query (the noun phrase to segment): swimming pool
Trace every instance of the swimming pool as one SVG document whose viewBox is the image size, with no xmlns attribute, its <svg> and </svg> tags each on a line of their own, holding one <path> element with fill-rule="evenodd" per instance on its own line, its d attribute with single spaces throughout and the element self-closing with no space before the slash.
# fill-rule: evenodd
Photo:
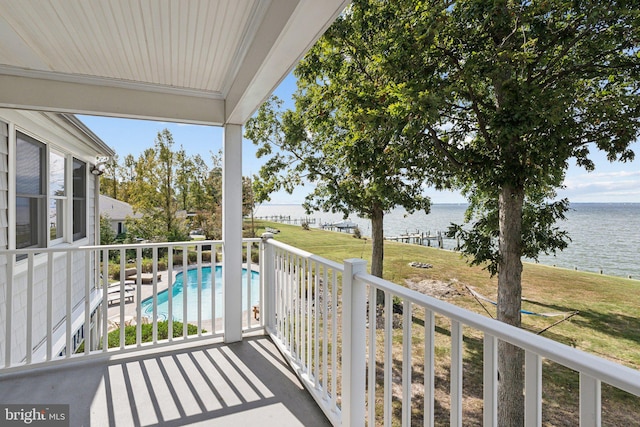
<svg viewBox="0 0 640 427">
<path fill-rule="evenodd" d="M 198 294 L 197 269 L 187 270 L 187 285 L 186 289 L 187 309 L 187 321 L 198 321 Z M 212 298 L 212 267 L 202 267 L 202 287 L 200 304 L 203 320 L 212 318 L 211 312 Z M 183 305 L 184 297 L 183 272 L 176 274 L 176 279 L 172 287 L 172 318 L 177 321 L 183 321 Z M 215 318 L 222 318 L 223 297 L 222 292 L 222 266 L 215 266 Z M 169 296 L 168 289 L 159 293 L 157 298 L 158 310 L 158 320 L 167 320 L 169 309 Z M 251 271 L 251 305 L 257 305 L 260 300 L 260 284 L 258 272 Z M 153 296 L 140 302 L 142 316 L 153 318 Z M 247 305 L 247 270 L 242 269 L 242 304 L 243 310 Z"/>
</svg>

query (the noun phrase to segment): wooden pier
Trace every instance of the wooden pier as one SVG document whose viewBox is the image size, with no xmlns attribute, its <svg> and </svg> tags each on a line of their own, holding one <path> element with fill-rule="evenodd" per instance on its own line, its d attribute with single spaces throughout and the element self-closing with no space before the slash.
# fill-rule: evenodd
<svg viewBox="0 0 640 427">
<path fill-rule="evenodd" d="M 443 249 L 444 247 L 443 239 L 449 239 L 443 232 L 439 231 L 434 235 L 430 231 L 426 233 L 424 232 L 418 232 L 410 234 L 405 234 L 397 236 L 389 237 L 385 237 L 385 240 L 396 241 L 404 243 L 415 244 L 426 246 L 431 246 L 431 241 L 436 242 L 438 248 Z"/>
<path fill-rule="evenodd" d="M 301 225 L 304 223 L 311 225 L 316 225 L 316 219 L 308 217 L 302 218 L 292 218 L 291 216 L 275 215 L 273 216 L 269 216 L 255 217 L 255 219 L 268 221 L 271 222 L 275 222 L 287 224 L 297 225 Z"/>
</svg>

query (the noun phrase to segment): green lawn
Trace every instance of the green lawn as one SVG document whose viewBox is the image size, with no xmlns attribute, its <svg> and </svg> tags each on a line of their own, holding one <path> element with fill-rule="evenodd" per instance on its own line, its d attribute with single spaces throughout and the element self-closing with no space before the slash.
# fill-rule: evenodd
<svg viewBox="0 0 640 427">
<path fill-rule="evenodd" d="M 539 313 L 579 311 L 577 315 L 552 327 L 541 335 L 609 359 L 636 369 L 640 369 L 640 281 L 526 263 L 523 274 L 523 309 Z M 495 300 L 497 289 L 497 277 L 492 278 L 480 267 L 470 267 L 459 253 L 420 246 L 387 241 L 385 245 L 384 278 L 400 285 L 406 285 L 408 281 L 436 280 L 448 284 L 457 291 L 453 297 L 445 298 L 448 302 L 487 316 L 495 316 L 495 307 L 484 302 L 489 314 L 466 289 L 470 286 L 483 295 Z M 257 221 L 256 235 L 260 235 L 266 227 L 278 228 L 281 232 L 274 237 L 280 241 L 337 262 L 350 258 L 364 258 L 370 265 L 371 239 L 355 239 L 351 234 L 324 231 L 317 229 L 304 230 L 298 226 Z M 544 377 L 545 425 L 571 425 L 576 422 L 578 378 L 576 373 L 555 364 L 545 361 Z M 465 377 L 465 418 L 473 425 L 481 425 L 482 387 L 481 334 L 465 328 Z M 625 423 L 633 418 L 640 400 L 604 386 L 603 391 L 603 414 L 615 423 Z M 550 326 L 561 318 L 523 315 L 523 327 L 535 333 Z M 436 340 L 436 354 L 448 355 L 448 335 L 440 333 Z M 414 359 L 423 360 L 420 328 L 415 328 L 414 337 L 415 344 Z M 436 376 L 446 379 L 448 373 L 447 361 L 443 360 L 436 365 Z M 413 261 L 431 264 L 433 268 L 421 269 L 408 266 Z M 446 398 L 443 398 L 440 417 L 448 418 Z M 441 331 L 448 328 L 446 319 L 437 320 Z M 441 386 L 444 397 L 448 387 L 445 380 Z"/>
<path fill-rule="evenodd" d="M 580 311 L 576 316 L 551 328 L 542 335 L 583 350 L 597 354 L 638 369 L 640 365 L 640 281 L 558 268 L 537 264 L 525 263 L 523 275 L 523 296 L 528 300 L 523 303 L 523 309 L 539 313 Z M 416 281 L 428 279 L 452 283 L 462 296 L 447 300 L 457 305 L 487 315 L 485 311 L 466 289 L 464 285 L 471 286 L 482 294 L 495 300 L 497 291 L 497 277 L 491 278 L 486 270 L 479 267 L 470 267 L 459 253 L 428 247 L 385 241 L 384 278 L 398 284 L 405 285 L 407 279 Z M 311 229 L 306 231 L 299 227 L 258 221 L 258 236 L 267 225 L 281 230 L 274 238 L 280 241 L 338 262 L 348 258 L 363 258 L 370 263 L 371 239 L 356 239 L 350 234 Z M 523 315 L 523 327 L 536 332 L 554 323 L 558 318 Z M 429 269 L 419 269 L 408 266 L 413 260 L 434 265 Z M 494 316 L 496 311 L 491 305 L 483 303 Z"/>
</svg>

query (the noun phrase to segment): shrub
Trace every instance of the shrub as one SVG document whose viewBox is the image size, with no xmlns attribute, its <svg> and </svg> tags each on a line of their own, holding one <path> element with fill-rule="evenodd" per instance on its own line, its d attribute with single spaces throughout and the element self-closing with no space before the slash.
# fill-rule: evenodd
<svg viewBox="0 0 640 427">
<path fill-rule="evenodd" d="M 136 344 L 136 336 L 137 330 L 135 325 L 125 326 L 125 345 L 131 345 Z M 153 324 L 141 324 L 141 342 L 151 342 L 153 339 Z M 118 328 L 108 333 L 108 344 L 109 348 L 120 347 L 120 329 Z M 168 321 L 161 321 L 157 323 L 158 327 L 158 340 L 163 340 L 168 338 Z M 182 336 L 183 328 L 183 323 L 174 320 L 173 325 L 173 337 L 177 338 Z M 192 335 L 197 334 L 197 326 L 188 323 L 188 335 Z M 84 351 L 84 341 L 75 352 L 80 353 Z M 102 349 L 102 341 L 100 341 L 99 349 Z M 203 329 L 202 332 L 204 333 L 207 331 Z"/>
<path fill-rule="evenodd" d="M 145 273 L 152 273 L 153 271 L 153 260 L 151 259 L 143 259 L 142 262 L 142 272 Z M 166 259 L 159 259 L 158 262 L 158 268 L 157 266 L 158 271 L 167 270 L 167 263 Z"/>
<path fill-rule="evenodd" d="M 251 262 L 254 264 L 259 264 L 260 258 L 260 252 L 254 247 L 251 252 Z M 247 259 L 246 251 L 243 251 L 242 256 L 242 261 L 246 263 Z"/>
<path fill-rule="evenodd" d="M 353 233 L 353 237 L 359 239 L 363 238 L 362 237 L 361 232 L 359 228 L 360 227 L 355 227 Z"/>
</svg>

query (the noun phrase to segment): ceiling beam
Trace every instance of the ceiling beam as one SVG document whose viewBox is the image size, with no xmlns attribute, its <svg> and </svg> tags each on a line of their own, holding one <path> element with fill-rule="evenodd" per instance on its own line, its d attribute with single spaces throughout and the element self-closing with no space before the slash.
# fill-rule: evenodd
<svg viewBox="0 0 640 427">
<path fill-rule="evenodd" d="M 108 80 L 87 82 L 62 81 L 50 78 L 44 73 L 40 76 L 29 76 L 13 75 L 0 72 L 0 108 L 9 108 L 116 117 L 220 126 L 225 123 L 225 102 L 214 96 L 206 96 L 186 91 L 182 92 L 176 89 L 161 90 L 143 85 L 119 85 Z"/>
<path fill-rule="evenodd" d="M 274 0 L 271 5 L 246 55 L 239 72 L 226 97 L 226 122 L 236 124 L 244 124 L 289 73 L 301 58 L 349 3 L 351 0 L 300 0 L 296 3 L 288 0 Z"/>
</svg>

